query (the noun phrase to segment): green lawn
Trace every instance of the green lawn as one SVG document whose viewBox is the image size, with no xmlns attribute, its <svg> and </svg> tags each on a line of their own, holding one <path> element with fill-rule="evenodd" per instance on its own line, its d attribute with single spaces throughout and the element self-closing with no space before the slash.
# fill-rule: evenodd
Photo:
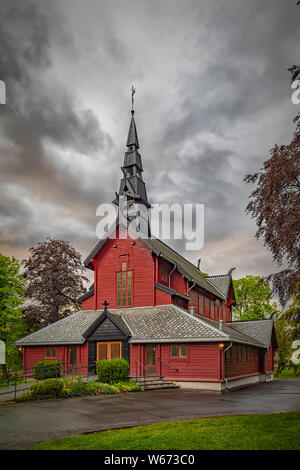
<svg viewBox="0 0 300 470">
<path fill-rule="evenodd" d="M 213 418 L 206 418 L 195 420 L 169 422 L 118 430 L 105 431 L 79 436 L 69 437 L 46 442 L 33 447 L 32 449 L 53 450 L 190 450 L 212 449 L 217 450 L 274 450 L 278 449 L 289 450 L 300 449 L 300 412 L 289 413 L 228 416 Z"/>
<path fill-rule="evenodd" d="M 290 369 L 290 370 L 285 369 L 279 374 L 278 378 L 287 379 L 300 379 L 300 376 L 296 376 L 294 373 L 294 371 Z"/>
</svg>

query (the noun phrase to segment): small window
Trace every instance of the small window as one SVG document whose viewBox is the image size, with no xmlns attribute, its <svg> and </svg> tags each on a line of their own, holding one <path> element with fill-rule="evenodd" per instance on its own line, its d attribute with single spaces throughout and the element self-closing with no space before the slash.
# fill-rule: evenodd
<svg viewBox="0 0 300 470">
<path fill-rule="evenodd" d="M 56 356 L 56 348 L 52 346 L 53 347 L 46 347 L 45 352 L 45 357 L 48 358 L 55 358 Z"/>
<path fill-rule="evenodd" d="M 166 266 L 162 264 L 160 268 L 160 274 L 161 280 L 166 281 L 168 281 L 168 271 Z"/>
<path fill-rule="evenodd" d="M 187 348 L 185 344 L 180 344 L 182 345 L 171 345 L 171 357 L 176 358 L 181 357 L 179 358 L 183 358 L 187 357 Z"/>
</svg>

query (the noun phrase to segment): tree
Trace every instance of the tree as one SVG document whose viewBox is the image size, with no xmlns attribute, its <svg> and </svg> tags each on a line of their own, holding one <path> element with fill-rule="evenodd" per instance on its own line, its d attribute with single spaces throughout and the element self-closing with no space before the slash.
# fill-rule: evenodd
<svg viewBox="0 0 300 470">
<path fill-rule="evenodd" d="M 7 364 L 2 365 L 2 373 L 4 377 L 7 377 L 7 365 L 12 368 L 19 359 L 18 351 L 14 344 L 14 342 L 22 336 L 26 330 L 26 322 L 20 306 L 23 302 L 25 292 L 24 287 L 25 281 L 23 277 L 19 272 L 20 264 L 14 257 L 10 258 L 0 253 L 0 338 L 6 345 L 6 360 Z"/>
<path fill-rule="evenodd" d="M 278 345 L 278 349 L 276 353 L 276 371 L 275 373 L 278 377 L 280 373 L 290 365 L 292 350 L 291 345 L 292 347 L 291 333 L 289 328 L 284 318 L 280 318 L 275 321 L 276 336 Z"/>
<path fill-rule="evenodd" d="M 259 172 L 245 176 L 246 183 L 256 183 L 256 189 L 250 193 L 251 200 L 246 209 L 256 221 L 257 227 L 256 238 L 263 238 L 265 246 L 271 251 L 274 260 L 280 267 L 285 266 L 278 272 L 267 277 L 272 283 L 274 297 L 278 296 L 282 306 L 285 306 L 288 300 L 294 293 L 300 278 L 300 113 L 293 119 L 297 123 L 292 142 L 287 145 L 275 146 L 270 152 L 271 158 L 265 162 L 263 167 Z M 300 76 L 300 67 L 295 65 L 289 69 L 293 81 Z"/>
<path fill-rule="evenodd" d="M 233 307 L 232 311 L 234 320 L 244 321 L 245 320 L 253 320 L 269 318 L 271 314 L 276 308 L 276 303 L 272 302 L 271 289 L 268 283 L 261 277 L 248 275 L 246 277 L 233 281 L 234 290 L 236 298 L 236 307 Z"/>
<path fill-rule="evenodd" d="M 84 268 L 81 260 L 81 256 L 69 242 L 48 238 L 46 242 L 41 242 L 29 249 L 30 255 L 29 259 L 23 261 L 25 269 L 24 276 L 27 282 L 26 297 L 33 302 L 26 306 L 24 311 L 30 331 L 33 331 L 41 327 L 55 322 L 67 316 L 80 306 L 77 299 L 81 295 L 85 292 L 84 282 L 88 279 L 83 276 Z"/>
</svg>

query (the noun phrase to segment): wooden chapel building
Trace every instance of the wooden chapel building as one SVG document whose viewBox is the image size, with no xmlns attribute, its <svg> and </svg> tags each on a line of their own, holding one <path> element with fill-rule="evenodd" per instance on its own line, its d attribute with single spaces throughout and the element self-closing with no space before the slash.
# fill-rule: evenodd
<svg viewBox="0 0 300 470">
<path fill-rule="evenodd" d="M 86 294 L 81 297 L 81 310 L 59 321 L 29 335 L 16 342 L 23 350 L 23 367 L 30 370 L 38 360 L 59 359 L 69 368 L 80 364 L 92 374 L 95 369 L 95 361 L 123 357 L 129 361 L 131 376 L 155 375 L 166 381 L 173 381 L 183 387 L 213 390 L 221 390 L 247 384 L 271 380 L 274 367 L 274 352 L 277 346 L 273 319 L 254 321 L 232 322 L 232 307 L 236 303 L 231 273 L 205 277 L 201 270 L 156 237 L 133 239 L 125 233 L 124 227 L 117 219 L 110 231 L 94 247 L 85 261 L 85 266 L 94 272 L 94 282 Z M 121 196 L 125 195 L 132 202 L 142 204 L 148 211 L 150 207 L 143 175 L 142 160 L 134 115 L 132 110 L 119 190 L 114 201 L 117 206 Z"/>
</svg>

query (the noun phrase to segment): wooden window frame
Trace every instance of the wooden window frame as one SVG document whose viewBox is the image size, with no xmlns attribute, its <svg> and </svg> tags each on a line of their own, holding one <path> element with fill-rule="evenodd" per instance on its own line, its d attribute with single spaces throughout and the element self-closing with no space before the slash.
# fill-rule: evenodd
<svg viewBox="0 0 300 470">
<path fill-rule="evenodd" d="M 45 349 L 45 358 L 47 358 L 51 359 L 56 358 L 56 347 L 54 346 L 46 346 Z M 47 351 L 49 349 L 50 354 L 48 356 Z"/>
<path fill-rule="evenodd" d="M 133 269 L 128 269 L 128 264 L 127 260 L 121 260 L 121 270 L 116 272 L 116 304 L 117 308 L 128 307 L 133 307 Z M 123 285 L 124 277 L 125 272 L 125 297 L 124 294 L 124 289 Z M 130 285 L 130 297 L 129 296 L 129 283 Z M 129 297 L 132 302 L 128 303 Z M 126 269 L 124 269 L 124 264 L 125 266 Z M 125 299 L 125 302 L 122 301 Z"/>
<path fill-rule="evenodd" d="M 210 317 L 211 319 L 215 319 L 215 303 L 214 299 L 210 299 Z"/>
<path fill-rule="evenodd" d="M 111 360 L 111 345 L 114 344 L 119 344 L 120 348 L 120 354 L 119 358 L 122 358 L 122 341 L 110 341 L 104 342 L 106 341 L 101 341 L 96 343 L 96 353 L 97 361 L 100 360 L 99 357 L 99 346 L 105 344 L 106 344 L 107 348 L 107 355 L 106 359 Z"/>
<path fill-rule="evenodd" d="M 170 347 L 170 358 L 173 360 L 187 360 L 188 358 L 188 345 L 184 343 L 180 343 L 178 344 L 171 344 Z M 177 347 L 178 356 L 172 356 L 172 349 L 173 347 Z M 185 346 L 186 350 L 186 354 L 185 356 L 181 355 L 181 347 L 184 346 Z"/>
<path fill-rule="evenodd" d="M 204 297 L 202 293 L 199 293 L 198 296 L 198 309 L 199 315 L 205 316 L 205 302 Z"/>
</svg>

